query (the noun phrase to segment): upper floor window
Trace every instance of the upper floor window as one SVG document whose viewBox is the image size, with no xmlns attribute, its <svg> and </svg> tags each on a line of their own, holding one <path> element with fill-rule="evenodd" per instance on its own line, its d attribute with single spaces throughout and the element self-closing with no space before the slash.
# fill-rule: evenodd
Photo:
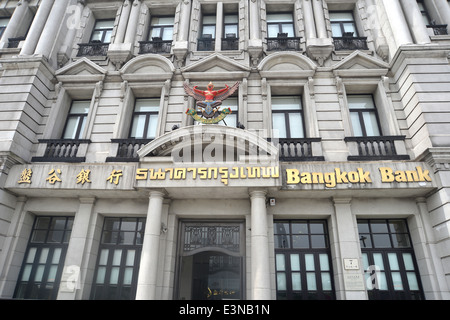
<svg viewBox="0 0 450 320">
<path fill-rule="evenodd" d="M 90 42 L 110 43 L 115 20 L 111 19 L 112 20 L 97 20 L 95 24 L 94 29 L 91 36 Z"/>
<path fill-rule="evenodd" d="M 239 19 L 237 14 L 226 14 L 224 17 L 224 32 L 225 38 L 234 38 L 238 37 L 239 31 Z"/>
<path fill-rule="evenodd" d="M 8 18 L 1 18 L 0 16 L 0 40 L 8 24 L 10 19 Z"/>
<path fill-rule="evenodd" d="M 130 138 L 141 139 L 153 139 L 156 137 L 158 122 L 158 114 L 159 110 L 160 100 L 156 98 L 152 98 L 148 99 L 136 99 L 135 107 L 133 117 L 130 133 Z"/>
<path fill-rule="evenodd" d="M 218 124 L 224 124 L 231 127 L 237 127 L 238 121 L 238 101 L 237 97 L 229 97 L 229 98 L 223 101 L 222 102 L 221 109 L 228 108 L 232 109 L 230 110 L 233 112 Z"/>
<path fill-rule="evenodd" d="M 275 38 L 280 36 L 289 37 L 293 37 L 295 36 L 293 20 L 293 16 L 292 13 L 267 13 L 267 33 L 269 38 Z"/>
<path fill-rule="evenodd" d="M 276 136 L 278 130 L 278 138 L 304 138 L 304 128 L 302 104 L 300 96 L 274 96 L 272 99 L 272 128 Z"/>
<path fill-rule="evenodd" d="M 381 132 L 379 124 L 378 117 L 373 97 L 372 95 L 348 95 L 347 98 L 349 108 L 352 127 L 354 136 L 359 137 L 376 136 L 380 136 Z"/>
<path fill-rule="evenodd" d="M 168 41 L 173 40 L 173 36 L 174 16 L 156 16 L 151 19 L 151 23 L 149 35 L 148 40 L 155 40 L 159 39 L 164 41 Z"/>
<path fill-rule="evenodd" d="M 329 13 L 332 32 L 332 37 L 342 37 L 346 35 L 355 36 L 353 37 L 358 37 L 358 34 L 353 14 L 352 12 L 331 12 Z"/>
<path fill-rule="evenodd" d="M 85 127 L 86 121 L 90 106 L 90 101 L 73 101 L 67 118 L 62 138 L 65 139 L 81 139 Z"/>
<path fill-rule="evenodd" d="M 417 3 L 420 11 L 422 15 L 423 20 L 426 26 L 431 24 L 431 20 L 428 12 L 423 1 L 419 0 L 417 0 Z"/>
<path fill-rule="evenodd" d="M 214 15 L 204 15 L 202 19 L 201 36 L 199 40 L 198 38 L 198 50 L 201 51 L 210 51 L 215 49 L 215 45 L 216 23 L 216 16 Z"/>
</svg>

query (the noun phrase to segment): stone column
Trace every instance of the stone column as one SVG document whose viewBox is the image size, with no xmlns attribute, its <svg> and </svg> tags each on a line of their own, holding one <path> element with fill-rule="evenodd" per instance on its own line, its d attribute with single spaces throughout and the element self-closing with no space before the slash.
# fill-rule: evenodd
<svg viewBox="0 0 450 320">
<path fill-rule="evenodd" d="M 219 51 L 221 50 L 221 46 L 223 34 L 223 2 L 219 2 L 217 3 L 216 12 L 216 25 L 215 44 L 215 51 Z"/>
<path fill-rule="evenodd" d="M 303 12 L 303 16 L 305 27 L 305 31 L 306 37 L 307 39 L 316 38 L 316 29 L 314 21 L 314 17 L 313 12 L 311 0 L 303 0 L 302 4 Z"/>
<path fill-rule="evenodd" d="M 322 0 L 312 0 L 313 4 L 313 8 L 315 24 L 318 38 L 327 38 L 327 33 L 324 15 L 323 5 Z"/>
<path fill-rule="evenodd" d="M 336 285 L 336 292 L 338 299 L 345 300 L 363 300 L 367 299 L 363 272 L 362 268 L 361 253 L 359 245 L 359 240 L 356 223 L 356 219 L 352 213 L 351 208 L 351 198 L 333 198 L 335 213 L 332 224 L 333 230 L 333 237 L 336 242 L 336 252 L 335 256 L 337 261 L 333 264 L 338 269 L 334 272 L 338 274 Z M 357 259 L 359 262 L 359 270 L 344 270 L 343 265 L 344 259 Z M 359 281 L 359 288 L 357 284 Z"/>
<path fill-rule="evenodd" d="M 145 232 L 144 236 L 138 280 L 136 298 L 136 300 L 156 300 L 156 289 L 159 254 L 159 248 L 161 229 L 161 219 L 164 196 L 164 192 L 160 190 L 150 190 L 148 211 L 147 215 Z"/>
<path fill-rule="evenodd" d="M 249 4 L 250 26 L 250 40 L 257 40 L 261 39 L 261 29 L 259 23 L 261 20 L 260 18 L 258 1 L 254 0 L 250 0 Z"/>
<path fill-rule="evenodd" d="M 399 1 L 400 0 L 382 0 L 385 10 L 397 47 L 406 44 L 412 44 L 413 42 L 410 32 L 401 7 Z"/>
<path fill-rule="evenodd" d="M 80 297 L 82 286 L 81 275 L 86 274 L 87 270 L 85 263 L 85 257 L 89 251 L 87 248 L 87 244 L 89 240 L 89 232 L 91 224 L 91 219 L 95 202 L 95 198 L 79 198 L 80 204 L 77 212 L 75 216 L 70 239 L 66 255 L 64 267 L 57 299 L 60 300 L 78 300 Z"/>
<path fill-rule="evenodd" d="M 32 24 L 30 28 L 23 46 L 20 55 L 30 55 L 34 54 L 36 46 L 41 36 L 41 33 L 45 25 L 55 0 L 43 0 L 39 7 Z"/>
<path fill-rule="evenodd" d="M 114 41 L 114 43 L 123 43 L 127 27 L 129 17 L 131 9 L 131 4 L 129 0 L 125 0 L 122 6 L 121 16 L 120 17 Z"/>
<path fill-rule="evenodd" d="M 0 41 L 0 49 L 8 47 L 9 38 L 13 38 L 17 36 L 16 32 L 20 25 L 25 22 L 23 20 L 28 10 L 30 0 L 23 0 L 18 3 L 16 8 L 4 32 Z"/>
<path fill-rule="evenodd" d="M 133 3 L 130 14 L 127 28 L 124 40 L 124 43 L 131 43 L 133 48 L 137 28 L 137 24 L 138 24 L 141 5 L 141 0 L 134 0 Z"/>
<path fill-rule="evenodd" d="M 69 29 L 62 45 L 58 53 L 58 64 L 62 65 L 66 63 L 69 59 L 72 53 L 73 43 L 76 34 L 78 29 L 82 27 L 79 26 L 81 19 L 85 4 L 85 0 L 77 0 L 76 8 L 70 13 L 74 16 L 67 22 Z"/>
<path fill-rule="evenodd" d="M 266 199 L 266 191 L 262 189 L 255 189 L 249 191 L 251 203 L 251 295 L 251 299 L 256 300 L 267 300 L 271 299 L 271 293 L 270 280 L 271 278 L 269 266 L 270 265 L 269 256 L 268 231 L 267 224 Z"/>
<path fill-rule="evenodd" d="M 424 22 L 419 8 L 416 0 L 401 0 L 401 2 L 405 16 L 415 41 L 418 44 L 424 44 L 431 43 L 430 37 L 428 31 Z M 396 31 L 394 28 L 394 34 Z"/>
<path fill-rule="evenodd" d="M 441 19 L 441 21 L 439 21 L 439 24 L 447 24 L 447 30 L 450 31 L 450 6 L 447 0 L 434 0 L 434 3 L 439 14 Z"/>
</svg>

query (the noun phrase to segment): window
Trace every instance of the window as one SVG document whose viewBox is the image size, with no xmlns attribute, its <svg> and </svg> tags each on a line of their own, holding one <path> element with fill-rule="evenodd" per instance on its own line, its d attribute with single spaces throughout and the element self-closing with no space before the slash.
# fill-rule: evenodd
<svg viewBox="0 0 450 320">
<path fill-rule="evenodd" d="M 8 24 L 10 19 L 8 18 L 1 18 L 0 16 L 0 40 Z"/>
<path fill-rule="evenodd" d="M 87 117 L 89 110 L 90 105 L 90 101 L 73 101 L 66 121 L 65 127 L 62 138 L 65 139 L 81 139 L 85 126 Z"/>
<path fill-rule="evenodd" d="M 145 218 L 105 218 L 102 234 L 97 264 L 91 296 L 92 299 L 113 300 L 130 300 L 135 298 L 140 258 L 145 227 Z"/>
<path fill-rule="evenodd" d="M 225 108 L 230 108 L 232 112 L 232 113 L 219 123 L 220 124 L 226 125 L 232 127 L 237 127 L 238 121 L 238 101 L 237 97 L 229 97 L 229 98 L 223 101 L 222 100 L 221 111 Z"/>
<path fill-rule="evenodd" d="M 204 15 L 202 20 L 201 35 L 201 36 L 198 40 L 198 50 L 201 51 L 212 51 L 215 49 L 215 45 L 216 23 L 216 16 L 214 15 Z"/>
<path fill-rule="evenodd" d="M 239 33 L 239 29 L 238 24 L 239 22 L 238 15 L 234 14 L 228 14 L 224 16 L 224 32 L 225 38 L 237 38 Z"/>
<path fill-rule="evenodd" d="M 274 96 L 272 99 L 272 128 L 275 134 L 278 132 L 278 138 L 304 138 L 304 127 L 302 105 L 300 96 Z"/>
<path fill-rule="evenodd" d="M 329 239 L 326 222 L 319 220 L 293 220 L 289 221 L 274 221 L 275 256 L 277 291 L 277 299 L 282 300 L 325 299 L 334 299 L 334 291 L 332 278 L 331 259 L 329 247 Z"/>
<path fill-rule="evenodd" d="M 332 32 L 332 37 L 342 37 L 346 35 L 352 36 L 354 37 L 358 37 L 358 33 L 356 27 L 356 26 L 352 12 L 331 12 L 329 13 Z"/>
<path fill-rule="evenodd" d="M 377 112 L 375 106 L 374 100 L 372 95 L 348 95 L 347 98 L 349 108 L 352 127 L 354 136 L 359 137 L 376 136 L 380 136 L 381 132 L 379 124 Z"/>
<path fill-rule="evenodd" d="M 93 32 L 91 37 L 90 42 L 110 43 L 115 20 L 97 20 L 95 24 Z"/>
<path fill-rule="evenodd" d="M 174 17 L 172 16 L 168 16 L 166 17 L 162 16 L 160 17 L 153 17 L 151 20 L 151 24 L 150 29 L 149 36 L 148 40 L 150 41 L 159 38 L 160 40 L 167 41 L 173 40 L 173 35 Z"/>
<path fill-rule="evenodd" d="M 57 298 L 58 291 L 67 248 L 71 233 L 73 222 L 73 217 L 52 217 L 42 216 L 35 219 L 30 239 L 22 267 L 14 296 L 14 298 L 25 299 L 44 299 L 53 300 Z"/>
<path fill-rule="evenodd" d="M 424 299 L 420 280 L 409 233 L 406 221 L 401 219 L 370 219 L 368 220 L 358 220 L 358 227 L 367 289 L 369 295 L 369 299 Z"/>
<path fill-rule="evenodd" d="M 160 101 L 160 99 L 154 98 L 150 98 L 148 99 L 136 99 L 135 106 L 131 128 L 130 133 L 130 138 L 141 139 L 155 139 L 157 132 L 156 132 L 158 125 L 158 116 Z"/>
<path fill-rule="evenodd" d="M 423 1 L 419 0 L 417 2 L 420 11 L 422 15 L 423 20 L 426 26 L 431 24 L 431 20 L 429 16 L 428 12 L 425 6 Z"/>
<path fill-rule="evenodd" d="M 293 17 L 291 13 L 267 13 L 267 33 L 269 38 L 275 38 L 279 37 L 282 33 L 284 37 L 294 37 L 294 30 Z"/>
</svg>

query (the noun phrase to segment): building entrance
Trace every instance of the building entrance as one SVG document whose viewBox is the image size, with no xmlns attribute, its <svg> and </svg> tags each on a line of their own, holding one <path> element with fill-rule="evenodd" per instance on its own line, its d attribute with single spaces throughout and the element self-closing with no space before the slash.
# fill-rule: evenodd
<svg viewBox="0 0 450 320">
<path fill-rule="evenodd" d="M 177 299 L 188 300 L 210 300 L 233 299 L 244 299 L 244 254 L 243 228 L 241 223 L 181 223 L 182 228 L 179 254 L 178 259 L 178 286 Z"/>
</svg>

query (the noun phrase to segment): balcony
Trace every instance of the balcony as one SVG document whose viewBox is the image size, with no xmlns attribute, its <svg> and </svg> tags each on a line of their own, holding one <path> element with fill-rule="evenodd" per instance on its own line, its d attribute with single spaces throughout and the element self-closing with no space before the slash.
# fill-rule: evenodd
<svg viewBox="0 0 450 320">
<path fill-rule="evenodd" d="M 200 51 L 214 51 L 215 49 L 215 39 L 212 38 L 212 35 L 208 34 L 204 34 L 202 38 L 198 38 L 197 50 Z"/>
<path fill-rule="evenodd" d="M 346 32 L 348 33 L 344 33 L 342 37 L 333 37 L 334 47 L 336 51 L 349 50 L 368 50 L 367 41 L 367 37 L 353 37 L 353 32 Z"/>
<path fill-rule="evenodd" d="M 425 27 L 433 29 L 434 36 L 435 35 L 448 35 L 447 26 L 447 24 L 439 25 L 433 24 L 433 23 Z"/>
<path fill-rule="evenodd" d="M 279 33 L 277 37 L 275 38 L 266 38 L 267 44 L 267 51 L 301 51 L 300 46 L 300 37 L 287 37 L 287 33 Z"/>
<path fill-rule="evenodd" d="M 90 140 L 80 139 L 42 139 L 38 141 L 41 144 L 46 144 L 43 156 L 32 157 L 32 162 L 62 162 L 79 163 L 85 161 L 85 156 L 88 144 L 92 143 Z"/>
<path fill-rule="evenodd" d="M 16 38 L 9 38 L 8 41 L 8 48 L 18 48 L 21 41 L 23 41 L 27 38 L 25 37 L 18 37 Z"/>
<path fill-rule="evenodd" d="M 221 46 L 221 50 L 238 50 L 239 48 L 239 38 L 236 37 L 236 34 L 226 34 L 226 38 L 222 38 Z"/>
<path fill-rule="evenodd" d="M 152 41 L 139 41 L 140 47 L 139 55 L 140 54 L 145 54 L 149 53 L 158 54 L 170 54 L 172 46 L 172 40 L 163 40 L 159 37 L 154 37 L 153 36 Z"/>
<path fill-rule="evenodd" d="M 113 151 L 117 155 L 114 157 L 107 157 L 106 162 L 138 162 L 139 158 L 136 152 L 154 139 L 138 139 L 130 138 L 128 139 L 112 139 L 113 147 L 117 148 L 117 152 Z"/>
<path fill-rule="evenodd" d="M 383 160 L 408 160 L 411 158 L 406 153 L 405 145 L 404 142 L 405 136 L 379 136 L 377 137 L 346 137 L 345 140 L 348 144 L 350 154 L 348 157 L 348 161 L 360 161 Z"/>
<path fill-rule="evenodd" d="M 92 56 L 106 56 L 108 51 L 109 43 L 95 42 L 90 42 L 92 43 L 79 44 L 79 50 L 77 56 L 77 57 Z"/>
<path fill-rule="evenodd" d="M 286 138 L 282 139 L 268 139 L 270 142 L 278 144 L 279 156 L 279 161 L 324 161 L 324 157 L 316 154 L 321 154 L 321 149 L 320 145 L 321 141 L 321 138 Z"/>
</svg>

